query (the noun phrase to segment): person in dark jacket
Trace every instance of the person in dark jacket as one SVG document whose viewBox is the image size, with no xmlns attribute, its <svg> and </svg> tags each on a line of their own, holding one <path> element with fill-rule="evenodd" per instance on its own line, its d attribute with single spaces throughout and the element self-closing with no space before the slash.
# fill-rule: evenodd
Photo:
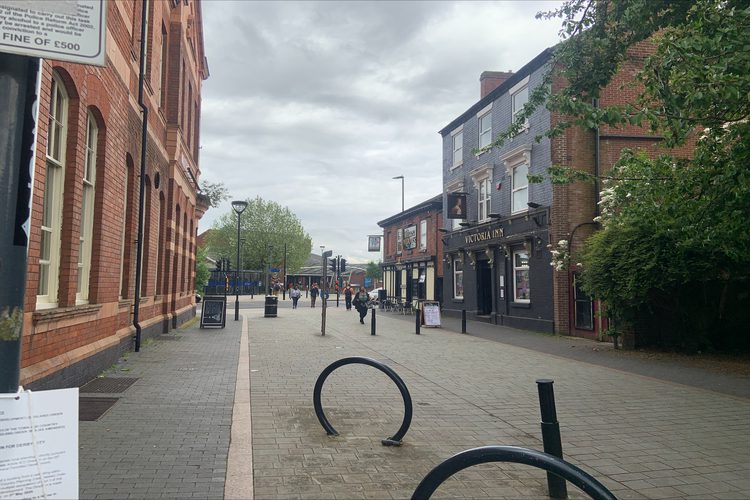
<svg viewBox="0 0 750 500">
<path fill-rule="evenodd" d="M 318 296 L 319 292 L 318 286 L 317 283 L 313 283 L 311 288 L 310 291 L 311 303 L 311 307 L 314 308 L 315 306 L 316 300 Z"/>
<path fill-rule="evenodd" d="M 353 300 L 353 304 L 355 308 L 358 312 L 360 316 L 360 323 L 364 324 L 364 319 L 367 314 L 368 308 L 368 304 L 369 298 L 366 291 L 364 287 L 360 287 L 359 292 L 355 296 Z"/>
<path fill-rule="evenodd" d="M 349 285 L 348 284 L 344 290 L 345 300 L 346 310 L 352 310 L 353 288 Z"/>
</svg>

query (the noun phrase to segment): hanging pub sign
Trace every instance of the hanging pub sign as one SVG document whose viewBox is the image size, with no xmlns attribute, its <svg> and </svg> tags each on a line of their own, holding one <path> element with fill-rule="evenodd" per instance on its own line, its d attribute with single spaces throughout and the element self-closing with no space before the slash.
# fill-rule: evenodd
<svg viewBox="0 0 750 500">
<path fill-rule="evenodd" d="M 467 212 L 466 208 L 467 206 L 466 193 L 448 193 L 447 196 L 447 219 L 465 219 L 467 216 Z"/>
<path fill-rule="evenodd" d="M 368 252 L 379 252 L 381 249 L 381 235 L 369 235 L 368 238 Z"/>
</svg>

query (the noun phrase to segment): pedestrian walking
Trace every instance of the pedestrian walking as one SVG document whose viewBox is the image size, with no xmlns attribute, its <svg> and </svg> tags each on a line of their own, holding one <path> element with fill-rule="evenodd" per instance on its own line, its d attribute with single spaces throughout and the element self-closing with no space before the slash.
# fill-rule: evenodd
<svg viewBox="0 0 750 500">
<path fill-rule="evenodd" d="M 317 283 L 313 283 L 311 288 L 310 291 L 311 303 L 311 307 L 313 308 L 315 307 L 317 296 L 318 298 L 319 291 Z"/>
<path fill-rule="evenodd" d="M 355 296 L 353 300 L 353 304 L 355 308 L 358 312 L 360 317 L 360 323 L 364 325 L 364 319 L 367 315 L 369 298 L 366 291 L 364 287 L 360 287 L 359 292 Z"/>
<path fill-rule="evenodd" d="M 297 285 L 294 286 L 294 287 L 289 293 L 293 303 L 293 309 L 297 308 L 298 301 L 301 295 L 301 293 Z"/>
<path fill-rule="evenodd" d="M 352 300 L 354 291 L 352 287 L 349 285 L 347 285 L 344 290 L 345 300 L 346 310 L 351 310 L 352 308 Z"/>
</svg>

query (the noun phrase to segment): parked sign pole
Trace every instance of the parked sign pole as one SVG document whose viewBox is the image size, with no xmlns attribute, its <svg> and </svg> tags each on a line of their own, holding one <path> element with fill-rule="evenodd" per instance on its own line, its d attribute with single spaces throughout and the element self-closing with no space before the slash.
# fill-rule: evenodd
<svg viewBox="0 0 750 500">
<path fill-rule="evenodd" d="M 24 56 L 0 53 L 0 184 L 3 188 L 3 194 L 0 198 L 0 296 L 0 393 L 17 393 L 20 380 L 20 361 L 27 262 L 28 235 L 35 127 L 35 108 L 39 59 Z"/>
</svg>

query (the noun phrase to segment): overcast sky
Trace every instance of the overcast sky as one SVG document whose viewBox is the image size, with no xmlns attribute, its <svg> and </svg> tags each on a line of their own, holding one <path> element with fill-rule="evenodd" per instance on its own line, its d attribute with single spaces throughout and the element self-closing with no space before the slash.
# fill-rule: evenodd
<svg viewBox="0 0 750 500">
<path fill-rule="evenodd" d="M 441 193 L 442 145 L 438 131 L 479 100 L 479 77 L 482 71 L 515 71 L 558 40 L 559 20 L 543 21 L 534 18 L 536 12 L 550 9 L 561 2 L 506 1 L 502 2 L 265 2 L 204 0 L 203 5 L 205 49 L 211 74 L 202 89 L 201 169 L 204 180 L 225 182 L 233 199 L 263 198 L 290 207 L 313 239 L 313 252 L 320 253 L 320 244 L 356 263 L 381 259 L 381 254 L 367 252 L 367 235 L 383 233 L 376 223 L 401 211 L 401 181 L 391 177 L 405 175 L 405 207 L 415 205 Z M 228 202 L 207 212 L 200 223 L 200 232 L 209 228 L 220 215 L 232 210 Z"/>
</svg>

